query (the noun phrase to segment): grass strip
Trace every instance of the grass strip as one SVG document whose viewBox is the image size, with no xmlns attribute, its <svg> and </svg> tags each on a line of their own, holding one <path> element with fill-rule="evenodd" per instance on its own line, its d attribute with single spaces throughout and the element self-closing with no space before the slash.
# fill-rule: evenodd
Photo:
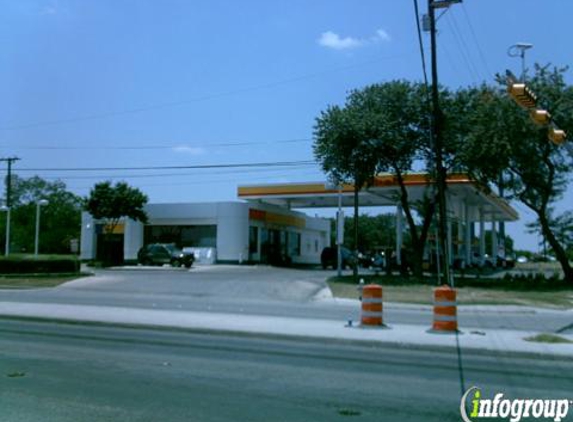
<svg viewBox="0 0 573 422">
<path fill-rule="evenodd" d="M 572 344 L 573 341 L 558 335 L 546 333 L 543 333 L 538 335 L 525 338 L 526 341 L 533 342 L 545 343 L 556 344 Z"/>
</svg>

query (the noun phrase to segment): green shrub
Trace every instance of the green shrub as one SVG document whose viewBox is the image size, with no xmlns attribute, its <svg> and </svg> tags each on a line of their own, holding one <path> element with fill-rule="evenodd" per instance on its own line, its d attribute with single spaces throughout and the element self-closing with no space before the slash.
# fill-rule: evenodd
<svg viewBox="0 0 573 422">
<path fill-rule="evenodd" d="M 520 291 L 540 291 L 571 290 L 573 286 L 557 274 L 547 277 L 543 274 L 512 274 L 506 273 L 504 277 L 499 278 L 489 277 L 455 277 L 455 287 L 460 288 L 466 287 L 507 290 Z M 362 278 L 366 284 L 373 283 L 389 286 L 414 285 L 428 285 L 435 286 L 437 283 L 436 276 L 419 278 L 394 275 L 361 275 L 358 279 Z M 344 276 L 342 277 L 332 277 L 328 281 L 351 284 L 355 284 L 353 276 Z"/>
<path fill-rule="evenodd" d="M 61 256 L 8 256 L 0 259 L 0 274 L 35 274 L 48 273 L 52 274 L 57 273 L 78 273 L 80 270 L 80 263 L 75 257 Z"/>
<path fill-rule="evenodd" d="M 472 278 L 456 279 L 456 287 L 469 287 L 494 288 L 509 290 L 540 291 L 568 289 L 572 288 L 566 281 L 557 274 L 547 277 L 543 274 L 539 273 L 533 274 L 512 274 L 506 273 L 503 278 Z"/>
</svg>

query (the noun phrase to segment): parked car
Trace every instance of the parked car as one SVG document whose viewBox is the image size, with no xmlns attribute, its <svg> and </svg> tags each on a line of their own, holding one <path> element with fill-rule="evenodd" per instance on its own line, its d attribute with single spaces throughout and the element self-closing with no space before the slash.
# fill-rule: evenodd
<svg viewBox="0 0 573 422">
<path fill-rule="evenodd" d="M 521 264 L 529 262 L 529 259 L 525 256 L 522 255 L 517 257 L 517 262 Z"/>
<path fill-rule="evenodd" d="M 337 268 L 337 247 L 325 247 L 321 254 L 321 264 L 324 269 L 331 267 L 335 269 Z M 353 268 L 358 263 L 356 256 L 348 249 L 342 246 L 341 251 L 341 256 L 342 260 L 341 264 L 341 268 L 345 269 L 349 267 Z"/>
<path fill-rule="evenodd" d="M 496 267 L 507 268 L 511 268 L 515 267 L 515 260 L 511 257 L 503 257 L 498 255 L 496 262 Z M 494 266 L 493 258 L 489 254 L 485 254 L 484 257 L 483 266 L 489 268 L 493 268 Z M 479 267 L 481 263 L 480 257 L 478 253 L 474 253 L 472 265 L 476 267 Z"/>
<path fill-rule="evenodd" d="M 557 259 L 553 256 L 545 254 L 533 254 L 531 257 L 531 262 L 555 262 L 556 260 Z"/>
<path fill-rule="evenodd" d="M 365 253 L 359 252 L 358 255 L 358 263 L 361 267 L 366 268 L 371 268 L 374 264 L 374 256 L 370 253 Z"/>
<path fill-rule="evenodd" d="M 498 259 L 497 264 L 503 268 L 514 268 L 516 262 L 514 258 L 510 256 L 503 257 L 499 256 Z"/>
<path fill-rule="evenodd" d="M 157 243 L 147 245 L 141 248 L 138 253 L 138 262 L 143 265 L 160 265 L 169 264 L 176 267 L 186 266 L 186 268 L 190 268 L 194 262 L 195 258 L 193 253 L 186 253 L 184 252 L 173 244 L 161 244 Z"/>
<path fill-rule="evenodd" d="M 385 251 L 381 251 L 381 252 L 375 254 L 373 258 L 373 264 L 372 266 L 377 269 L 386 269 L 387 265 L 386 255 Z"/>
</svg>

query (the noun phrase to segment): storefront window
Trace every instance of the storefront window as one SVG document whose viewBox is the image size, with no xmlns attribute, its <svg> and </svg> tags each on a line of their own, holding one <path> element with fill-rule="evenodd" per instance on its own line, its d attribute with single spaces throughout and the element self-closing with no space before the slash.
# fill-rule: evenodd
<svg viewBox="0 0 573 422">
<path fill-rule="evenodd" d="M 254 254 L 258 253 L 258 227 L 251 226 L 249 229 L 249 252 L 250 254 Z"/>
<path fill-rule="evenodd" d="M 301 252 L 301 237 L 299 233 L 294 233 L 290 232 L 289 234 L 288 232 L 288 255 L 291 256 L 300 256 Z"/>
<path fill-rule="evenodd" d="M 144 244 L 157 243 L 171 243 L 175 244 L 179 247 L 216 247 L 217 230 L 217 226 L 213 225 L 182 226 L 176 225 L 147 225 L 144 231 Z"/>
</svg>

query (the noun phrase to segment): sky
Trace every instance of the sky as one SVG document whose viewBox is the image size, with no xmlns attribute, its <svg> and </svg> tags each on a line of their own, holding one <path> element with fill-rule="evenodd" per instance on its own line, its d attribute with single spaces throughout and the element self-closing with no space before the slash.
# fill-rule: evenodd
<svg viewBox="0 0 573 422">
<path fill-rule="evenodd" d="M 20 177 L 38 175 L 49 180 L 62 179 L 70 190 L 84 197 L 95 183 L 105 180 L 124 180 L 148 194 L 150 202 L 236 201 L 236 185 L 279 182 L 320 181 L 326 179 L 316 163 L 271 167 L 198 169 L 68 171 L 63 169 L 190 166 L 229 164 L 313 161 L 312 147 L 313 125 L 320 112 L 330 105 L 343 104 L 349 90 L 396 79 L 423 80 L 413 1 L 401 0 L 242 0 L 0 0 L 0 157 L 20 157 L 12 169 Z M 440 83 L 453 88 L 491 82 L 495 73 L 509 69 L 519 74 L 521 62 L 507 55 L 508 48 L 519 41 L 535 45 L 526 55 L 527 64 L 550 63 L 561 66 L 573 64 L 573 50 L 562 42 L 568 39 L 573 2 L 563 0 L 466 0 L 449 8 L 438 20 L 438 63 Z M 538 250 L 539 237 L 526 232 L 525 223 L 535 218 L 524 205 L 513 203 L 523 219 L 506 227 L 520 249 Z M 572 209 L 573 195 L 569 191 L 557 209 Z M 423 34 L 425 49 L 429 58 L 429 35 Z M 420 13 L 426 13 L 427 1 L 420 0 Z"/>
</svg>

